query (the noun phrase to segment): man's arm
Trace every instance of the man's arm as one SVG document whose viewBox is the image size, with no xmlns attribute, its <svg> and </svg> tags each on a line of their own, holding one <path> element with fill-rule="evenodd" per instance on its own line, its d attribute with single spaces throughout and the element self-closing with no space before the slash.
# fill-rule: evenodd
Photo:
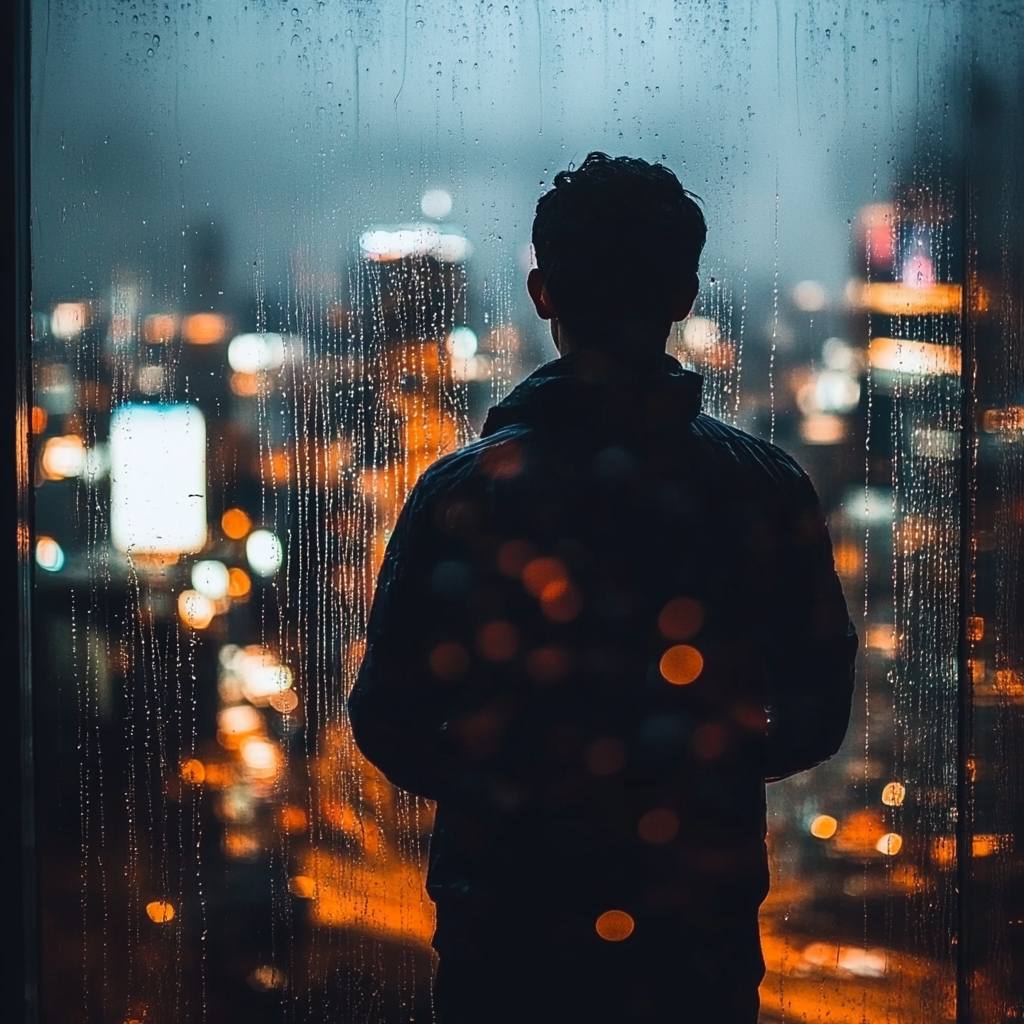
<svg viewBox="0 0 1024 1024">
<path fill-rule="evenodd" d="M 853 691 L 857 638 L 834 566 L 831 543 L 820 504 L 810 480 L 802 472 L 784 526 L 780 553 L 777 599 L 769 612 L 769 722 L 766 747 L 766 779 L 776 780 L 814 766 L 839 751 L 849 723 Z"/>
<path fill-rule="evenodd" d="M 443 731 L 446 697 L 442 684 L 430 672 L 424 625 L 430 613 L 429 576 L 437 560 L 436 544 L 420 486 L 415 489 L 405 505 L 390 539 L 377 582 L 368 625 L 366 653 L 347 705 L 358 749 L 397 786 L 423 796 L 436 797 L 444 772 L 446 746 Z"/>
</svg>

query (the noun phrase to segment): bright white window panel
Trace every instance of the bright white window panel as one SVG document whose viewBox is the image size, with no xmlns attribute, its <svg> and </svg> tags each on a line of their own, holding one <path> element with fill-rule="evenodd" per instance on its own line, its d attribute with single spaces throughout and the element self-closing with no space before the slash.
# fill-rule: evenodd
<svg viewBox="0 0 1024 1024">
<path fill-rule="evenodd" d="M 129 554 L 186 553 L 202 550 L 207 538 L 206 481 L 206 429 L 203 414 L 192 404 L 164 405 L 127 404 L 112 413 L 110 433 L 111 534 L 114 547 Z"/>
</svg>

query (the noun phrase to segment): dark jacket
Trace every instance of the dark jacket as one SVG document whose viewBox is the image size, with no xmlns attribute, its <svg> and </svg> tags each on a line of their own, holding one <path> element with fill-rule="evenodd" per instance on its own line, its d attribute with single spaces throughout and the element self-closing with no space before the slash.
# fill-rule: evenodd
<svg viewBox="0 0 1024 1024">
<path fill-rule="evenodd" d="M 848 724 L 857 641 L 833 565 L 830 541 L 815 490 L 801 468 L 778 448 L 700 413 L 701 378 L 667 357 L 645 369 L 625 370 L 578 354 L 542 366 L 490 412 L 480 440 L 436 462 L 415 486 L 390 539 L 371 612 L 366 655 L 348 706 L 358 746 L 396 785 L 438 801 L 427 885 L 438 911 L 438 1011 L 443 1021 L 648 1019 L 754 1021 L 762 966 L 757 930 L 757 910 L 768 889 L 763 782 L 812 767 L 837 752 Z M 608 909 L 628 913 L 634 932 L 619 942 L 601 938 L 598 920 Z"/>
</svg>

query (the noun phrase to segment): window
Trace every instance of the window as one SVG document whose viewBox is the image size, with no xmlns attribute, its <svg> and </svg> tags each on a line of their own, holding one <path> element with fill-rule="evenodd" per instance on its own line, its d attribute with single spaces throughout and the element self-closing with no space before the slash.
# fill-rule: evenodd
<svg viewBox="0 0 1024 1024">
<path fill-rule="evenodd" d="M 393 788 L 356 752 L 344 701 L 357 669 L 375 570 L 405 494 L 430 462 L 473 437 L 488 406 L 553 352 L 524 297 L 533 206 L 559 169 L 597 149 L 664 160 L 702 200 L 710 228 L 697 310 L 670 335 L 669 351 L 705 375 L 705 411 L 783 445 L 809 469 L 829 514 L 837 564 L 861 639 L 856 714 L 842 752 L 826 766 L 768 788 L 773 889 L 763 909 L 763 1021 L 1007 1021 L 1023 1014 L 1020 840 L 1024 678 L 1020 560 L 1024 510 L 1024 363 L 1021 334 L 1021 12 L 1011 3 L 621 3 L 269 4 L 30 3 L 32 59 L 32 632 L 42 1020 L 429 1019 L 431 906 L 421 886 L 432 807 Z"/>
</svg>

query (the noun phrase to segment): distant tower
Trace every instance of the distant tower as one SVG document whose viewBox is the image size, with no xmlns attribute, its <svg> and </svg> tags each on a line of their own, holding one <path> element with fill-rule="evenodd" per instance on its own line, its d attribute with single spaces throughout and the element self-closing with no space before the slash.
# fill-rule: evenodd
<svg viewBox="0 0 1024 1024">
<path fill-rule="evenodd" d="M 189 311 L 219 311 L 223 308 L 225 285 L 225 258 L 226 246 L 223 232 L 216 222 L 210 221 L 190 229 L 186 239 L 185 303 Z"/>
</svg>

